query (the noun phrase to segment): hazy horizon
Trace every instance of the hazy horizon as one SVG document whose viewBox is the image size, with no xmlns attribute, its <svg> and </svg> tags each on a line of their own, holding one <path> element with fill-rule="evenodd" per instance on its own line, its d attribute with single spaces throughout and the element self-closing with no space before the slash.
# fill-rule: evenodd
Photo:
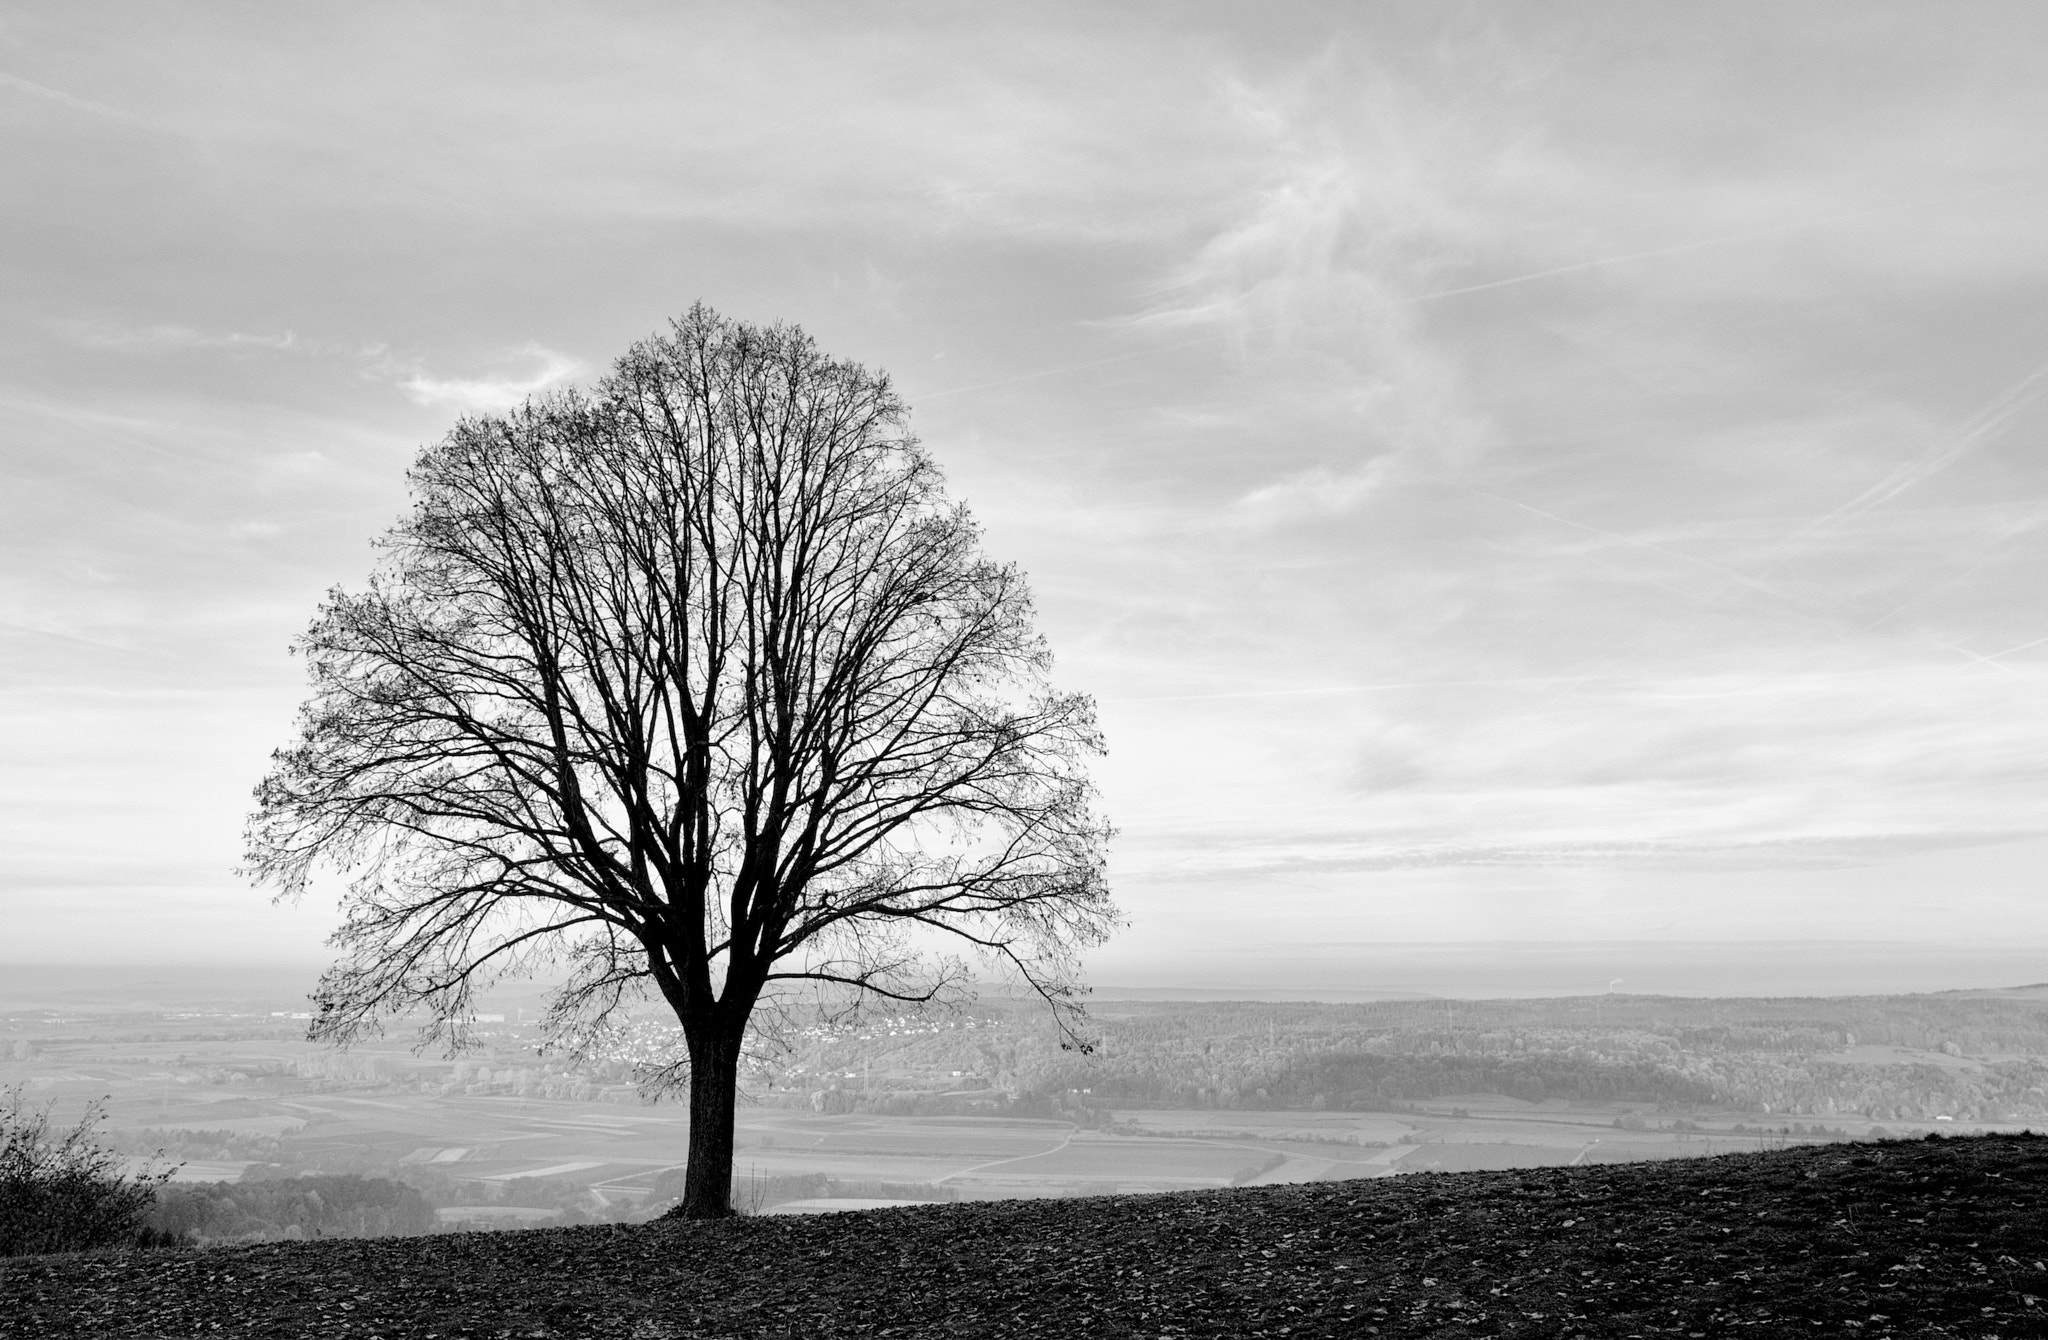
<svg viewBox="0 0 2048 1340">
<path fill-rule="evenodd" d="M 789 7 L 724 12 L 595 7 L 290 8 L 25 3 L 0 20 L 0 169 L 16 184 L 0 235 L 0 954 L 27 962 L 322 962 L 334 890 L 279 908 L 233 875 L 248 798 L 306 687 L 286 648 L 330 586 L 361 587 L 418 446 L 537 391 L 582 383 L 699 298 L 734 318 L 801 324 L 828 352 L 889 371 L 993 555 L 1028 572 L 1061 684 L 1101 700 L 1112 885 L 1132 924 L 1086 966 L 1098 987 L 1531 993 L 1752 983 L 2016 985 L 2048 977 L 2048 611 L 2038 593 L 2048 550 L 2048 248 L 2038 144 L 2048 132 L 2048 11 L 2022 4 L 1786 6 L 1039 6 L 1015 12 Z"/>
<path fill-rule="evenodd" d="M 1095 977 L 1091 1000 L 1233 1000 L 1342 1002 L 1404 998 L 1503 999 L 1611 994 L 1733 998 L 1892 995 L 2008 989 L 2048 984 L 2048 947 L 1993 944 L 1932 946 L 1905 942 L 1740 941 L 1724 942 L 1493 943 L 1468 941 L 1321 947 L 1286 958 L 1267 954 L 1235 966 L 1211 958 L 1207 976 L 1185 960 L 1165 959 L 1120 978 Z M 63 1000 L 146 1001 L 154 991 L 193 996 L 302 998 L 312 990 L 324 962 L 313 958 L 299 962 L 36 962 L 0 959 L 0 1009 L 50 1006 Z M 500 1010 L 513 999 L 537 1010 L 553 978 L 510 979 L 487 992 Z M 981 991 L 1005 996 L 1018 988 L 988 981 Z"/>
</svg>

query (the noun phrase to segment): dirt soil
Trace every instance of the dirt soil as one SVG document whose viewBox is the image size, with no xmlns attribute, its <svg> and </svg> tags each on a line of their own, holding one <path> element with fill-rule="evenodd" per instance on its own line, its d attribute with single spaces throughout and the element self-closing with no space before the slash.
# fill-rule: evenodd
<svg viewBox="0 0 2048 1340">
<path fill-rule="evenodd" d="M 1165 1195 L 956 1204 L 814 1216 L 274 1244 L 208 1250 L 28 1258 L 0 1262 L 0 1336 L 620 1337 L 629 1340 L 729 1337 L 1397 1337 L 1747 1336 L 2048 1337 L 2048 1137 L 2019 1135 L 1831 1145 L 1645 1164 L 1440 1174 Z"/>
</svg>

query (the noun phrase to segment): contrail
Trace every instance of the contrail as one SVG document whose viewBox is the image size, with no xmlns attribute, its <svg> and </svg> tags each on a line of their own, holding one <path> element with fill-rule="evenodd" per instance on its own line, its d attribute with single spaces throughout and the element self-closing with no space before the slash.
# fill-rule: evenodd
<svg viewBox="0 0 2048 1340">
<path fill-rule="evenodd" d="M 2022 189 L 2036 184 L 2029 181 L 1872 207 L 1707 238 L 1647 250 L 1594 258 L 1493 280 L 1392 299 L 1369 306 L 1368 310 L 1400 307 L 1527 284 L 1604 267 L 1730 245 L 1828 225 Z M 1207 346 L 1226 336 L 1212 333 L 1190 340 L 1019 374 L 1015 376 L 919 394 L 913 399 L 922 402 L 1072 374 Z M 1278 328 L 1279 323 L 1271 323 L 1247 333 L 1261 333 Z"/>
<path fill-rule="evenodd" d="M 1779 601 L 1809 616 L 1834 620 L 1834 610 L 1734 568 L 1647 540 L 1585 523 L 1535 506 L 1512 497 L 1455 480 L 1445 480 L 1457 488 L 1507 504 L 1553 522 L 1695 565 L 1726 580 Z M 1988 656 L 1938 636 L 1930 629 L 1916 626 L 1909 631 L 1929 644 L 1962 657 L 1966 664 L 1985 664 L 2009 674 L 2019 674 L 1999 658 L 2048 641 L 2048 637 Z M 1975 416 L 1981 421 L 1971 440 L 1975 440 L 2019 411 L 2025 403 L 2014 398 L 2031 384 L 2048 377 L 2046 365 Z M 1566 685 L 1543 705 L 1565 698 L 1594 676 L 1559 677 L 1549 681 Z M 1927 469 L 1867 505 L 1872 506 L 1933 471 Z M 1867 631 L 1903 611 L 1913 602 L 1905 602 L 1861 631 Z M 1662 583 L 1654 583 L 1677 594 L 1697 597 Z M 2029 401 L 2048 389 L 2042 385 L 2025 398 Z M 1877 495 L 1885 485 L 1866 491 L 1865 497 Z M 1610 661 L 1612 657 L 1591 663 L 1596 666 Z M 1904 475 L 1905 466 L 1893 476 Z M 1846 512 L 1854 503 L 1836 511 Z"/>
<path fill-rule="evenodd" d="M 1978 656 L 1976 660 L 1992 663 L 1999 663 L 2004 657 L 2048 643 L 2048 636 L 2043 636 L 1992 654 Z"/>
<path fill-rule="evenodd" d="M 1531 676 L 1519 677 L 1376 683 L 1259 690 L 1228 691 L 1209 693 L 1112 698 L 1100 700 L 1108 704 L 1125 704 L 1204 701 L 1330 695 L 1449 687 L 1547 685 L 1578 682 L 1569 676 Z"/>
<path fill-rule="evenodd" d="M 1196 339 L 1171 345 L 1151 347 L 1081 363 L 1043 369 L 997 380 L 919 394 L 914 399 L 919 403 L 937 399 L 1055 377 L 1206 346 L 1223 337 L 1219 334 L 1209 334 Z"/>
<path fill-rule="evenodd" d="M 0 619 L 0 629 L 9 632 L 27 634 L 60 642 L 110 651 L 125 655 L 135 655 L 164 660 L 173 659 L 162 654 L 81 636 Z"/>
<path fill-rule="evenodd" d="M 1944 204 L 1985 195 L 2005 193 L 2034 183 L 2018 182 L 1955 195 L 1919 199 L 1795 221 L 1657 248 L 1576 262 L 1506 278 L 1437 291 L 1398 301 L 1417 302 L 1493 290 L 1607 266 L 1729 245 L 1837 223 L 1922 208 L 1931 204 Z"/>
<path fill-rule="evenodd" d="M 1998 433 L 2048 392 L 2048 364 L 2044 364 L 1994 398 L 1991 402 L 1970 416 L 1953 436 L 1936 442 L 1899 466 L 1876 484 L 1787 537 L 1770 557 L 1770 565 L 1780 561 L 1792 547 L 1844 520 L 1875 508 L 1954 464 L 1979 444 Z"/>
<path fill-rule="evenodd" d="M 86 99 L 7 73 L 0 73 L 0 85 L 80 111 L 128 122 L 140 122 L 140 118 L 110 106 Z"/>
<path fill-rule="evenodd" d="M 1545 510 L 1515 498 L 1455 480 L 1445 480 L 1457 488 L 1507 504 L 1563 525 L 1692 564 L 1738 584 L 1775 598 L 1796 604 L 1804 603 L 1787 591 L 1724 565 L 1635 536 L 1586 523 Z"/>
</svg>

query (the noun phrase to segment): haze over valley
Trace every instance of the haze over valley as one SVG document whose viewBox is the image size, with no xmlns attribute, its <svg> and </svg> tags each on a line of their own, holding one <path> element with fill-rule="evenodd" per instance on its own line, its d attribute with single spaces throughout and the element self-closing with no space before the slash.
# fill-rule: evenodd
<svg viewBox="0 0 2048 1340">
<path fill-rule="evenodd" d="M 1585 1165 L 1847 1140 L 2048 1127 L 2048 987 L 1900 996 L 1728 999 L 1610 994 L 1522 999 L 1384 998 L 1343 1003 L 1100 998 L 1092 1007 L 1101 1045 L 1092 1057 L 1061 1050 L 1040 1006 L 995 996 L 956 1014 L 890 1015 L 799 1027 L 747 1071 L 735 1161 L 736 1203 L 756 1212 L 802 1212 L 889 1203 L 1105 1194 L 1393 1176 L 1422 1171 Z M 101 974 L 14 969 L 0 1001 L 0 1081 L 67 1118 L 106 1096 L 104 1137 L 137 1169 L 178 1163 L 166 1203 L 197 1188 L 354 1176 L 410 1188 L 413 1218 L 363 1220 L 386 1232 L 650 1219 L 675 1203 L 687 1130 L 683 1104 L 647 1101 L 638 1080 L 677 1054 L 678 1030 L 649 1013 L 621 1028 L 584 1064 L 536 1054 L 540 991 L 511 989 L 483 1002 L 476 1050 L 458 1058 L 414 1052 L 401 1035 L 343 1053 L 304 1042 L 305 974 L 137 970 L 117 985 Z M 306 1222 L 303 1200 L 278 1201 L 259 1188 L 199 1226 L 223 1240 L 348 1232 L 345 1220 Z"/>
</svg>

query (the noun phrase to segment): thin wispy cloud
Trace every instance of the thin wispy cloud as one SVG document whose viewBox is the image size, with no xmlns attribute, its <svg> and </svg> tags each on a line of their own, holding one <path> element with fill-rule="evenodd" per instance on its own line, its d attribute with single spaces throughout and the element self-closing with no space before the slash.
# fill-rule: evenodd
<svg viewBox="0 0 2048 1340">
<path fill-rule="evenodd" d="M 65 890 L 136 888 L 134 850 L 107 850 L 94 796 L 139 796 L 134 832 L 183 881 L 232 847 L 240 805 L 303 688 L 284 649 L 326 588 L 361 580 L 374 536 L 403 511 L 405 463 L 456 421 L 583 381 L 698 297 L 739 318 L 798 322 L 828 350 L 889 371 L 994 553 L 1028 571 L 1063 683 L 1098 694 L 1112 749 L 1102 774 L 1137 944 L 1167 933 L 1231 941 L 1231 916 L 1256 897 L 1276 942 L 1323 934 L 1600 933 L 1681 925 L 1756 936 L 1854 921 L 1869 887 L 1886 935 L 2048 934 L 2032 873 L 2048 828 L 2048 619 L 2037 589 L 2048 546 L 2048 383 L 2038 325 L 2048 274 L 2037 144 L 2048 125 L 2048 86 L 1999 55 L 2048 40 L 2034 7 L 1647 14 L 1614 6 L 1446 10 L 1278 5 L 893 16 L 756 10 L 624 16 L 569 6 L 482 28 L 430 11 L 260 9 L 215 25 L 144 7 L 114 24 L 54 5 L 9 28 L 0 165 L 12 189 L 0 383 L 0 698 L 11 731 L 0 796 L 36 796 L 32 861 L 0 876 L 0 912 L 31 903 L 73 849 Z M 1921 883 L 1976 890 L 1961 912 L 1919 910 Z M 132 924 L 175 939 L 188 890 Z M 63 756 L 77 785 L 43 794 L 44 762 Z"/>
<path fill-rule="evenodd" d="M 18 94 L 50 103 L 75 111 L 119 121 L 135 121 L 134 117 L 106 104 L 74 95 L 6 72 L 0 72 L 0 87 Z"/>
<path fill-rule="evenodd" d="M 304 347 L 296 334 L 288 330 L 278 334 L 256 334 L 238 331 L 207 332 L 186 325 L 168 324 L 134 327 L 107 321 L 71 321 L 62 324 L 63 334 L 71 341 L 84 347 L 134 352 L 157 352 L 183 350 L 267 349 L 286 352 Z"/>
<path fill-rule="evenodd" d="M 1178 862 L 1166 868 L 1133 876 L 1165 881 L 1184 880 L 1227 883 L 1275 876 L 1353 874 L 1464 867 L 1500 869 L 1584 869 L 1589 868 L 1715 872 L 1798 869 L 1854 869 L 1905 856 L 2036 842 L 2048 836 L 2048 829 L 2019 831 L 1916 834 L 1897 833 L 1821 835 L 1774 841 L 1713 843 L 1663 842 L 1568 842 L 1489 846 L 1421 845 L 1350 854 L 1304 857 L 1238 849 L 1212 862 Z"/>
<path fill-rule="evenodd" d="M 538 392 L 561 385 L 587 370 L 581 361 L 536 344 L 529 344 L 505 361 L 527 363 L 527 369 L 471 378 L 441 378 L 417 371 L 403 377 L 398 384 L 417 404 L 450 408 L 467 413 L 496 413 L 512 408 Z"/>
</svg>

